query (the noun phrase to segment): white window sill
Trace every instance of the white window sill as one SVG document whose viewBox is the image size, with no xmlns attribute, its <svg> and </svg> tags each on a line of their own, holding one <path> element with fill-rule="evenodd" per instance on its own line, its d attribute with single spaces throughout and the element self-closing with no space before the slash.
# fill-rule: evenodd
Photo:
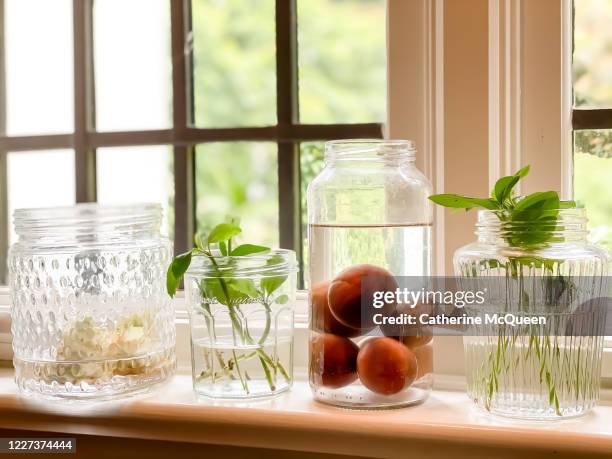
<svg viewBox="0 0 612 459">
<path fill-rule="evenodd" d="M 291 392 L 270 400 L 230 404 L 197 401 L 192 391 L 190 375 L 189 326 L 182 298 L 176 299 L 178 374 L 165 386 L 145 397 L 88 405 L 50 403 L 21 398 L 17 393 L 11 368 L 0 369 L 0 429 L 6 429 L 117 437 L 132 439 L 150 439 L 220 445 L 224 447 L 266 448 L 270 450 L 355 455 L 370 457 L 405 456 L 408 450 L 432 458 L 514 457 L 527 452 L 534 455 L 555 454 L 584 457 L 588 454 L 612 456 L 612 391 L 603 390 L 601 405 L 590 414 L 578 419 L 546 423 L 522 422 L 497 418 L 478 411 L 465 396 L 460 338 L 438 337 L 435 341 L 436 388 L 429 400 L 420 406 L 390 411 L 356 411 L 333 408 L 314 402 L 304 375 L 308 334 L 305 312 L 305 295 L 299 294 L 296 322 L 296 352 L 297 380 Z M 6 297 L 0 290 L 0 354 L 10 348 Z M 612 349 L 605 352 L 604 363 L 608 375 L 612 374 Z"/>
<path fill-rule="evenodd" d="M 214 403 L 196 400 L 192 391 L 190 375 L 178 374 L 167 385 L 146 396 L 122 401 L 79 405 L 54 403 L 20 398 L 14 387 L 12 369 L 0 369 L 0 429 L 54 432 L 65 434 L 159 440 L 238 447 L 263 448 L 279 451 L 302 451 L 321 454 L 340 454 L 370 457 L 405 457 L 409 456 L 435 458 L 515 457 L 526 452 L 536 457 L 551 455 L 558 457 L 610 457 L 612 453 L 612 406 L 606 403 L 586 416 L 572 420 L 545 423 L 516 421 L 497 418 L 476 410 L 463 392 L 435 390 L 424 404 L 409 408 L 385 411 L 355 411 L 326 406 L 313 401 L 307 382 L 301 377 L 291 391 L 276 398 L 262 401 L 237 403 Z"/>
</svg>

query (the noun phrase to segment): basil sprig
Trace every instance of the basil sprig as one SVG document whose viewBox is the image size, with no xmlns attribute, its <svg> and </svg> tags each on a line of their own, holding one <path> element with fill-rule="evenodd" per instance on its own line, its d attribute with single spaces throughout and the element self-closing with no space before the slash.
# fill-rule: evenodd
<svg viewBox="0 0 612 459">
<path fill-rule="evenodd" d="M 234 238 L 242 232 L 238 220 L 229 218 L 227 222 L 221 223 L 216 226 L 205 236 L 198 234 L 194 237 L 195 247 L 189 251 L 175 257 L 168 268 L 166 280 L 167 292 L 173 298 L 184 275 L 190 266 L 193 254 L 207 256 L 216 267 L 221 257 L 234 257 L 243 256 L 270 251 L 269 247 L 252 244 L 244 244 L 233 247 Z M 235 298 L 227 298 L 232 295 L 239 297 L 252 293 L 251 285 L 237 285 L 229 287 L 228 292 L 216 292 L 218 297 L 228 302 Z"/>
<path fill-rule="evenodd" d="M 487 209 L 493 211 L 502 222 L 509 223 L 503 237 L 510 245 L 518 247 L 531 247 L 552 241 L 559 216 L 559 210 L 576 207 L 576 203 L 572 201 L 560 201 L 557 191 L 540 191 L 524 196 L 517 196 L 514 189 L 521 179 L 529 173 L 529 166 L 525 166 L 515 174 L 500 178 L 494 185 L 490 198 L 475 198 L 453 194 L 436 194 L 428 198 L 437 204 L 454 209 L 464 209 L 468 211 L 475 208 Z"/>
<path fill-rule="evenodd" d="M 547 191 L 517 196 L 514 189 L 521 179 L 529 173 L 529 165 L 522 168 L 513 175 L 502 177 L 494 185 L 490 198 L 480 198 L 470 197 L 454 194 L 440 194 L 429 196 L 430 200 L 439 205 L 455 209 L 464 209 L 468 211 L 474 208 L 480 208 L 494 211 L 501 221 L 509 223 L 503 236 L 510 245 L 520 247 L 534 247 L 553 240 L 560 209 L 577 207 L 575 201 L 561 201 L 556 191 Z"/>
</svg>

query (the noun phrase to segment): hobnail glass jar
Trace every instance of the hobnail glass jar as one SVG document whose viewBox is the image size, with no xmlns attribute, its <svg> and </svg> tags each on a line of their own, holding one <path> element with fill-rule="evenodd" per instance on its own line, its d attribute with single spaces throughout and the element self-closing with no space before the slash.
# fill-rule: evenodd
<svg viewBox="0 0 612 459">
<path fill-rule="evenodd" d="M 175 366 L 175 333 L 173 308 L 165 291 L 165 271 L 172 254 L 170 240 L 160 235 L 161 207 L 156 204 L 108 207 L 91 204 L 79 204 L 72 207 L 40 209 L 17 209 L 14 214 L 15 228 L 19 240 L 10 248 L 8 262 L 12 307 L 11 312 L 15 375 L 17 385 L 22 392 L 56 398 L 90 399 L 111 397 L 139 392 L 165 380 L 173 373 Z"/>
<path fill-rule="evenodd" d="M 289 389 L 293 381 L 293 336 L 297 265 L 294 251 L 279 249 L 245 256 L 221 256 L 217 253 L 214 259 L 202 255 L 194 256 L 184 278 L 187 304 L 190 316 L 192 355 L 193 387 L 196 394 L 207 397 L 226 399 L 246 399 L 276 395 Z"/>
<path fill-rule="evenodd" d="M 433 350 L 431 336 L 408 336 L 373 325 L 361 310 L 362 283 L 368 278 L 377 277 L 387 286 L 393 286 L 398 276 L 430 276 L 432 208 L 427 198 L 431 193 L 431 184 L 415 166 L 415 150 L 413 142 L 400 140 L 349 140 L 328 142 L 325 151 L 325 168 L 308 186 L 308 225 L 310 292 L 310 349 L 309 380 L 315 399 L 326 403 L 347 407 L 379 408 L 403 406 L 420 402 L 428 396 L 433 382 Z"/>
<path fill-rule="evenodd" d="M 586 214 L 584 209 L 560 209 L 557 218 L 548 223 L 527 221 L 513 222 L 501 221 L 496 211 L 479 211 L 477 226 L 477 241 L 457 250 L 454 257 L 455 274 L 463 278 L 475 278 L 489 289 L 487 307 L 497 312 L 507 311 L 518 317 L 541 318 L 543 323 L 509 326 L 505 324 L 476 325 L 464 338 L 468 394 L 478 406 L 498 415 L 529 419 L 556 419 L 580 415 L 592 408 L 599 399 L 600 372 L 606 305 L 605 298 L 610 257 L 606 250 L 587 242 Z M 526 239 L 536 243 L 527 245 L 522 244 Z"/>
</svg>

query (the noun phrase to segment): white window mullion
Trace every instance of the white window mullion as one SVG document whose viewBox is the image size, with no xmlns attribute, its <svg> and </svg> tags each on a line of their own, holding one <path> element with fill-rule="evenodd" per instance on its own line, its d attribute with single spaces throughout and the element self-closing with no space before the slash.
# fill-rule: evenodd
<svg viewBox="0 0 612 459">
<path fill-rule="evenodd" d="M 489 0 L 489 189 L 499 177 L 512 174 L 522 166 L 522 132 L 521 113 L 522 109 L 521 84 L 521 0 Z"/>
<path fill-rule="evenodd" d="M 392 138 L 402 138 L 414 140 L 418 148 L 417 166 L 430 180 L 437 193 L 443 192 L 444 186 L 444 0 L 388 0 L 387 9 L 388 47 L 388 117 L 385 135 Z M 443 274 L 447 254 L 444 236 L 444 210 L 436 207 L 434 218 L 435 223 L 434 236 L 434 273 Z"/>
</svg>

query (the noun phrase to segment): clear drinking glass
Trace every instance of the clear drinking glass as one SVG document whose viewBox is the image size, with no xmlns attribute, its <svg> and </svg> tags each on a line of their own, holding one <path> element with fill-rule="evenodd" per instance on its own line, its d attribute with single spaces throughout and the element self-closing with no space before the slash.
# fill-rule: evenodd
<svg viewBox="0 0 612 459">
<path fill-rule="evenodd" d="M 433 350 L 430 336 L 419 337 L 411 336 L 385 336 L 385 330 L 370 327 L 364 328 L 360 308 L 361 282 L 371 274 L 385 278 L 393 285 L 395 276 L 429 276 L 431 260 L 430 237 L 433 212 L 428 197 L 431 193 L 431 186 L 426 178 L 415 166 L 415 150 L 413 142 L 397 140 L 350 140 L 327 142 L 325 154 L 325 168 L 310 184 L 308 190 L 308 219 L 310 292 L 310 383 L 316 400 L 347 407 L 392 407 L 412 404 L 425 400 L 432 386 Z"/>
<path fill-rule="evenodd" d="M 603 249 L 587 242 L 585 209 L 561 209 L 557 220 L 548 225 L 541 225 L 529 236 L 536 239 L 545 231 L 551 234 L 548 242 L 527 247 L 515 243 L 527 235 L 524 231 L 530 222 L 502 222 L 495 211 L 479 211 L 477 229 L 478 240 L 457 250 L 454 257 L 455 275 L 466 278 L 488 278 L 487 287 L 500 287 L 488 292 L 487 296 L 496 312 L 504 309 L 521 316 L 546 318 L 546 324 L 512 326 L 493 324 L 476 326 L 464 340 L 468 394 L 478 406 L 498 415 L 529 419 L 556 419 L 583 414 L 596 405 L 599 398 L 600 374 L 606 303 L 595 301 L 606 294 L 610 255 Z"/>
<path fill-rule="evenodd" d="M 175 369 L 175 339 L 174 312 L 165 288 L 165 271 L 172 253 L 170 241 L 160 235 L 161 207 L 157 204 L 105 207 L 94 204 L 81 204 L 71 207 L 40 209 L 19 209 L 14 212 L 15 229 L 19 239 L 10 249 L 8 260 L 12 306 L 11 312 L 15 375 L 18 388 L 26 394 L 38 394 L 54 398 L 105 398 L 142 391 L 167 379 Z"/>
<path fill-rule="evenodd" d="M 197 394 L 212 398 L 243 399 L 274 395 L 286 391 L 291 387 L 293 379 L 293 332 L 297 266 L 294 252 L 287 250 L 274 250 L 270 252 L 245 256 L 216 256 L 214 260 L 205 256 L 194 256 L 185 277 L 186 300 L 190 315 L 192 355 L 193 387 Z"/>
</svg>

